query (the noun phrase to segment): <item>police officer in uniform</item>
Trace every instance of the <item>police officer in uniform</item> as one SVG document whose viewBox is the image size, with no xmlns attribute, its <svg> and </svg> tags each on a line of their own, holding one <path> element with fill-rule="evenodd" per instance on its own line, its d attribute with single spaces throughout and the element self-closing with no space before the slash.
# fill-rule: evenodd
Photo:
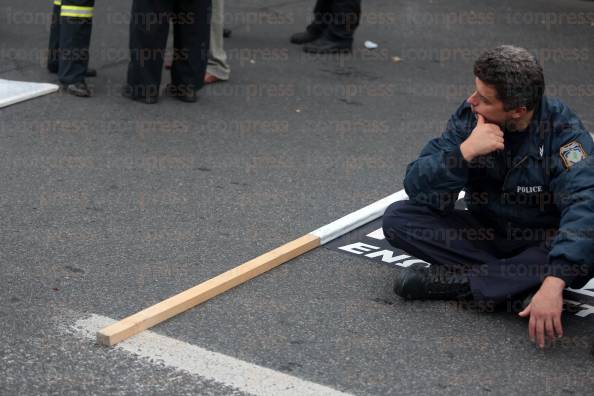
<svg viewBox="0 0 594 396">
<path fill-rule="evenodd" d="M 127 83 L 122 94 L 130 99 L 150 104 L 157 103 L 159 95 L 162 69 L 170 22 L 173 26 L 174 44 L 173 62 L 171 68 L 171 83 L 167 88 L 168 94 L 185 102 L 196 102 L 198 90 L 203 86 L 208 57 L 210 26 L 211 0 L 133 0 L 130 27 L 130 60 L 128 68 Z"/>
<path fill-rule="evenodd" d="M 563 301 L 562 292 L 565 287 L 581 288 L 593 276 L 594 258 L 594 146 L 591 136 L 574 113 L 561 101 L 543 95 L 545 86 L 542 68 L 527 50 L 511 46 L 500 46 L 481 55 L 474 65 L 475 91 L 452 116 L 444 133 L 427 144 L 418 158 L 408 166 L 403 186 L 411 200 L 394 203 L 386 210 L 383 220 L 383 231 L 390 243 L 430 263 L 430 267 L 410 267 L 398 273 L 394 286 L 395 292 L 406 299 L 456 299 L 479 304 L 485 309 L 501 305 L 514 309 L 513 303 L 525 301 L 517 310 L 520 316 L 529 318 L 529 336 L 542 348 L 546 342 L 562 335 L 561 315 Z M 455 210 L 454 203 L 463 189 L 468 210 Z"/>
<path fill-rule="evenodd" d="M 48 61 L 47 67 L 50 72 L 56 73 L 64 91 L 79 97 L 90 97 L 91 93 L 85 82 L 85 77 L 96 77 L 96 71 L 88 68 L 89 56 L 89 49 L 92 27 L 92 21 L 94 5 L 94 0 L 54 0 L 49 46 Z"/>
</svg>

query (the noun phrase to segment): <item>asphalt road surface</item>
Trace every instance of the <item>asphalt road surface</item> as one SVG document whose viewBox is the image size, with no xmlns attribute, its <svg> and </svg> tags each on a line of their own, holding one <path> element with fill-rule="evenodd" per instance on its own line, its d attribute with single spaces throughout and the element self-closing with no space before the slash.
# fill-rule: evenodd
<svg viewBox="0 0 594 396">
<path fill-rule="evenodd" d="M 589 350 L 594 338 L 594 329 L 588 320 L 565 317 L 566 338 L 543 352 L 527 340 L 527 322 L 508 313 L 480 314 L 440 302 L 404 303 L 390 291 L 395 268 L 320 248 L 158 326 L 135 344 L 114 348 L 99 346 L 85 333 L 98 324 L 128 316 L 402 188 L 403 171 L 428 139 L 440 134 L 449 115 L 473 89 L 472 62 L 481 51 L 506 42 L 534 50 L 543 64 L 550 94 L 567 101 L 589 129 L 594 131 L 594 2 L 574 0 L 510 0 L 494 1 L 366 0 L 353 55 L 309 57 L 288 42 L 289 35 L 302 29 L 310 17 L 313 1 L 261 0 L 227 1 L 226 19 L 234 34 L 225 43 L 232 69 L 231 81 L 203 88 L 198 104 L 187 104 L 165 97 L 154 107 L 132 102 L 118 95 L 126 73 L 129 1 L 97 1 L 91 55 L 99 76 L 91 81 L 96 95 L 88 100 L 55 94 L 0 109 L 0 395 L 68 394 L 282 394 L 265 385 L 267 377 L 286 387 L 287 395 L 348 393 L 358 395 L 469 394 L 592 394 L 594 370 Z M 28 81 L 56 81 L 43 67 L 51 3 L 31 0 L 0 0 L 0 78 Z M 200 360 L 233 362 L 216 370 L 196 366 Z M 250 371 L 261 387 L 241 384 Z M 365 50 L 364 40 L 376 41 L 380 48 Z"/>
</svg>

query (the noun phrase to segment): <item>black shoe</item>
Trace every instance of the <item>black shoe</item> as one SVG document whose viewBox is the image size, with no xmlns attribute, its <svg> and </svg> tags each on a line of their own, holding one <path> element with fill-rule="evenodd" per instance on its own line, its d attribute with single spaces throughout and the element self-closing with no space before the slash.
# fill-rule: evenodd
<svg viewBox="0 0 594 396">
<path fill-rule="evenodd" d="M 85 77 L 95 77 L 97 76 L 97 72 L 96 69 L 90 68 L 88 68 L 85 74 Z M 53 74 L 57 74 L 58 72 L 58 67 L 48 66 L 48 71 Z"/>
<path fill-rule="evenodd" d="M 63 91 L 75 96 L 80 97 L 91 97 L 92 95 L 91 91 L 90 90 L 84 81 L 80 82 L 71 84 L 64 84 L 62 85 L 62 89 Z"/>
<path fill-rule="evenodd" d="M 139 96 L 133 95 L 129 86 L 124 86 L 121 93 L 123 97 L 125 97 L 134 101 L 136 101 L 147 104 L 156 104 L 158 101 L 158 96 Z"/>
<path fill-rule="evenodd" d="M 325 38 L 320 38 L 304 46 L 303 51 L 308 53 L 321 54 L 347 53 L 352 51 L 352 42 L 338 42 L 329 40 Z"/>
<path fill-rule="evenodd" d="M 469 300 L 472 296 L 468 279 L 465 275 L 459 273 L 455 273 L 442 266 L 434 265 L 428 268 L 426 267 L 411 267 L 401 270 L 397 275 L 394 286 L 394 292 L 405 299 L 410 300 L 424 299 L 441 300 Z"/>
<path fill-rule="evenodd" d="M 293 34 L 290 38 L 290 42 L 294 44 L 304 44 L 309 43 L 316 40 L 320 37 L 320 34 L 315 34 L 310 32 L 306 30 L 306 31 L 298 33 Z"/>
<path fill-rule="evenodd" d="M 232 30 L 227 28 L 224 28 L 223 31 L 223 37 L 226 38 L 230 38 L 232 34 Z"/>
<path fill-rule="evenodd" d="M 176 98 L 184 102 L 191 103 L 197 102 L 198 98 L 197 95 L 197 91 L 186 86 L 177 86 L 172 84 L 168 84 L 166 91 L 168 96 Z"/>
</svg>

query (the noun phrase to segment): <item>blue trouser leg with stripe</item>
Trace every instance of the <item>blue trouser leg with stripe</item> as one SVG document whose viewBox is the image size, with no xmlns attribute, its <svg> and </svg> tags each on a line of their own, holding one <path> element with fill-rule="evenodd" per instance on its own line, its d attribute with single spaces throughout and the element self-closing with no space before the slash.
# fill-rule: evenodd
<svg viewBox="0 0 594 396">
<path fill-rule="evenodd" d="M 62 84 L 70 84 L 83 81 L 88 67 L 90 41 L 91 37 L 94 0 L 61 0 L 61 4 L 57 6 L 58 0 L 54 4 L 54 13 L 59 9 L 59 16 L 58 20 L 50 33 L 50 56 L 57 40 L 58 78 Z M 48 68 L 52 60 L 51 55 L 48 64 Z"/>
</svg>

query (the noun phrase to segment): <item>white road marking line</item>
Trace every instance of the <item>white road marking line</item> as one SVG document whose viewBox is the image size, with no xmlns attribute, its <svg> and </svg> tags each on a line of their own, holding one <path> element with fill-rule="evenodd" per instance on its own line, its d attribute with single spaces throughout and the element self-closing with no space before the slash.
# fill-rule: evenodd
<svg viewBox="0 0 594 396">
<path fill-rule="evenodd" d="M 197 346 L 149 331 L 145 331 L 117 345 L 116 348 L 150 359 L 158 360 L 170 367 L 188 372 L 255 395 L 286 396 L 349 396 L 349 394 L 321 385 L 250 363 L 219 353 L 206 350 Z M 117 321 L 106 317 L 94 314 L 89 317 L 76 322 L 72 329 L 86 338 L 95 340 L 97 331 Z"/>
</svg>

